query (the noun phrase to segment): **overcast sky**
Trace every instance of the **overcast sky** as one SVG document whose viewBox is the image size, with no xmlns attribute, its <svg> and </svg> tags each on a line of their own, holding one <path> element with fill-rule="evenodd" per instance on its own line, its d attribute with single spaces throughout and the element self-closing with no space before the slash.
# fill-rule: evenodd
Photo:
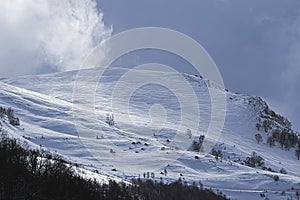
<svg viewBox="0 0 300 200">
<path fill-rule="evenodd" d="M 288 117 L 293 123 L 294 128 L 300 130 L 300 23 L 300 0 L 207 0 L 171 1 L 153 0 L 149 1 L 133 0 L 122 1 L 118 0 L 99 0 L 98 6 L 104 12 L 104 23 L 113 25 L 113 32 L 117 33 L 132 28 L 147 26 L 160 26 L 180 31 L 192 37 L 202 45 L 213 58 L 222 74 L 226 87 L 233 91 L 248 94 L 261 96 L 267 100 L 273 109 Z M 142 62 L 157 61 L 144 54 L 137 56 L 140 65 Z M 151 52 L 162 62 L 161 54 Z M 169 58 L 166 54 L 164 62 L 170 64 Z M 135 65 L 128 60 L 128 64 Z"/>
<path fill-rule="evenodd" d="M 19 75 L 34 74 L 75 69 L 79 66 L 83 58 L 104 38 L 128 29 L 146 26 L 156 26 L 170 28 L 184 33 L 195 39 L 205 48 L 215 61 L 223 77 L 225 86 L 232 91 L 259 96 L 267 99 L 272 108 L 290 119 L 296 129 L 300 131 L 300 93 L 300 0 L 190 0 L 186 1 L 174 0 L 153 0 L 149 1 L 137 0 L 97 0 L 97 4 L 91 0 L 23 0 L 0 0 L 0 77 L 10 77 Z M 149 62 L 157 62 L 173 66 L 182 71 L 189 69 L 186 63 L 172 55 L 154 51 L 148 51 L 131 54 L 120 60 L 118 64 L 132 66 Z"/>
</svg>

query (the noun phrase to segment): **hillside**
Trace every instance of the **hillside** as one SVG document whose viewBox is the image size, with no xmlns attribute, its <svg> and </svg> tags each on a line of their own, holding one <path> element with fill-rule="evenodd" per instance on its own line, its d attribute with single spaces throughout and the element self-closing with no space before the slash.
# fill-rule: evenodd
<svg viewBox="0 0 300 200">
<path fill-rule="evenodd" d="M 258 97 L 253 97 L 241 94 L 237 94 L 215 88 L 213 90 L 226 95 L 227 107 L 224 128 L 212 153 L 198 160 L 199 152 L 194 151 L 194 146 L 192 140 L 199 141 L 199 136 L 206 134 L 211 116 L 211 101 L 207 87 L 215 87 L 206 80 L 198 76 L 184 74 L 161 72 L 156 73 L 158 79 L 162 77 L 175 80 L 179 77 L 185 78 L 192 86 L 199 100 L 200 121 L 198 130 L 193 130 L 194 137 L 190 142 L 190 147 L 186 149 L 178 148 L 181 144 L 172 144 L 181 117 L 193 121 L 193 117 L 186 113 L 181 116 L 180 106 L 175 94 L 163 87 L 153 84 L 149 84 L 140 88 L 133 93 L 130 99 L 130 113 L 135 123 L 130 123 L 122 106 L 127 104 L 126 99 L 120 99 L 112 106 L 111 101 L 115 86 L 126 71 L 124 68 L 113 68 L 105 72 L 95 93 L 95 105 L 93 110 L 86 109 L 85 104 L 90 102 L 83 97 L 81 102 L 73 103 L 73 89 L 76 79 L 77 71 L 4 79 L 0 80 L 0 106 L 13 108 L 15 114 L 20 120 L 20 126 L 13 126 L 5 122 L 1 124 L 13 137 L 27 141 L 33 148 L 43 148 L 61 155 L 65 158 L 100 176 L 128 180 L 139 177 L 151 178 L 168 182 L 180 179 L 189 183 L 201 184 L 216 191 L 221 191 L 231 198 L 247 200 L 260 199 L 286 199 L 291 196 L 296 198 L 296 192 L 300 187 L 300 162 L 295 154 L 297 148 L 298 136 L 296 144 L 289 144 L 288 148 L 276 141 L 270 146 L 267 139 L 275 132 L 285 133 L 286 137 L 297 136 L 297 132 L 293 130 L 288 120 L 272 111 L 264 100 Z M 245 161 L 254 152 L 264 160 L 264 166 L 249 167 Z M 87 78 L 83 84 L 85 88 L 89 88 L 96 79 L 93 69 L 85 70 Z M 78 110 L 77 120 L 81 119 L 80 130 L 74 123 L 74 109 Z M 96 116 L 97 126 L 91 124 L 92 116 Z M 255 134 L 261 134 L 262 143 L 257 141 Z M 113 124 L 106 120 L 108 114 L 110 119 L 114 114 Z M 187 97 L 191 95 L 188 91 L 181 91 L 183 95 Z M 93 158 L 96 149 L 100 159 Z M 182 137 L 178 140 L 187 143 L 187 139 Z M 275 176 L 279 177 L 278 181 L 273 180 Z M 78 135 L 78 130 L 85 132 Z M 177 159 L 170 159 L 173 154 Z M 158 170 L 155 166 L 162 166 Z M 163 129 L 160 128 L 163 123 Z"/>
</svg>

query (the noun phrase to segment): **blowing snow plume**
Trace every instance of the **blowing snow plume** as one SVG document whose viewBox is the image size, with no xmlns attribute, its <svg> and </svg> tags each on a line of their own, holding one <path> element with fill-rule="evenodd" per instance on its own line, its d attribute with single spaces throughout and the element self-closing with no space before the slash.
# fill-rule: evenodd
<svg viewBox="0 0 300 200">
<path fill-rule="evenodd" d="M 92 49 L 104 39 L 110 37 L 111 33 L 111 28 L 104 25 L 103 18 L 103 14 L 97 10 L 96 2 L 89 0 L 5 0 L 0 2 L 0 70 L 1 68 L 0 77 L 49 72 L 76 69 Z"/>
</svg>

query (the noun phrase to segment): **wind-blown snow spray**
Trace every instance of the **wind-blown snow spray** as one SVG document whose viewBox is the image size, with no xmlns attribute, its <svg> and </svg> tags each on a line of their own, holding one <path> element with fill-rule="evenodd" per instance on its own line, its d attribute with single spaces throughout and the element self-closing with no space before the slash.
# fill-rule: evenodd
<svg viewBox="0 0 300 200">
<path fill-rule="evenodd" d="M 103 39 L 107 39 L 111 34 L 111 28 L 106 26 L 103 21 L 103 13 L 98 11 L 96 2 L 91 0 L 9 0 L 0 1 L 0 62 L 1 76 L 10 76 L 43 73 L 78 69 L 83 60 Z"/>
</svg>

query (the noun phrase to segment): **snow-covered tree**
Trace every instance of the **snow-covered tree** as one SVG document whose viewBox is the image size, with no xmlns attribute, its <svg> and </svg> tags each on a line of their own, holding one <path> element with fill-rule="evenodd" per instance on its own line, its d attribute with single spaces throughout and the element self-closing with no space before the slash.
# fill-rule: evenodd
<svg viewBox="0 0 300 200">
<path fill-rule="evenodd" d="M 255 133 L 255 138 L 257 141 L 259 145 L 260 142 L 264 142 L 263 141 L 261 134 L 257 133 L 256 135 Z"/>
<path fill-rule="evenodd" d="M 298 160 L 300 160 L 300 143 L 299 143 L 295 151 L 295 154 Z"/>
<path fill-rule="evenodd" d="M 274 136 L 269 136 L 267 140 L 267 143 L 270 147 L 275 146 L 275 141 L 273 137 Z"/>
<path fill-rule="evenodd" d="M 109 126 L 111 126 L 115 125 L 114 116 L 113 114 L 107 114 L 106 119 L 105 123 L 106 122 Z"/>
</svg>

